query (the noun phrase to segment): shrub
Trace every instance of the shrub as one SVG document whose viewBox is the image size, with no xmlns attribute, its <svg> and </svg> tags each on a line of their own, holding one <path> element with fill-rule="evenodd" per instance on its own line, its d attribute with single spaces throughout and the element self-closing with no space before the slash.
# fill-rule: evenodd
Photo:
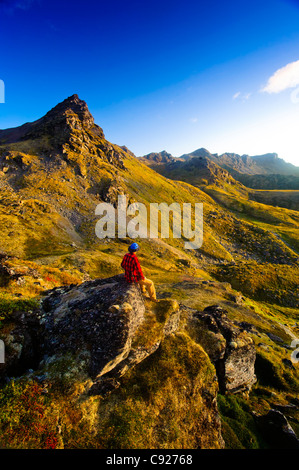
<svg viewBox="0 0 299 470">
<path fill-rule="evenodd" d="M 0 420 L 1 442 L 2 447 L 7 448 L 26 448 L 55 449 L 58 445 L 58 438 L 56 429 L 57 417 L 52 410 L 47 409 L 47 397 L 43 393 L 43 386 L 33 381 L 28 381 L 20 380 L 18 381 L 12 381 L 4 388 L 0 392 L 0 405 L 1 411 Z"/>
</svg>

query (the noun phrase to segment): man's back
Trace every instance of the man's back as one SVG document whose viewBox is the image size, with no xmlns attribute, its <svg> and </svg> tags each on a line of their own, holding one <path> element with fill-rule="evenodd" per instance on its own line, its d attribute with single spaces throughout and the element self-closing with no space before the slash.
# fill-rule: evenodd
<svg viewBox="0 0 299 470">
<path fill-rule="evenodd" d="M 125 277 L 127 282 L 137 282 L 144 279 L 144 276 L 138 259 L 135 253 L 126 253 L 122 261 L 121 266 L 124 268 L 125 272 Z"/>
</svg>

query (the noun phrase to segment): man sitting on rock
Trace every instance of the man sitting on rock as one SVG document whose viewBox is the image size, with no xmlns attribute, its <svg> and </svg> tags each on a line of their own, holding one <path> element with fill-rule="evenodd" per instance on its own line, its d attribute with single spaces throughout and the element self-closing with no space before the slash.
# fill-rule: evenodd
<svg viewBox="0 0 299 470">
<path fill-rule="evenodd" d="M 140 249 L 138 243 L 132 243 L 129 248 L 129 253 L 125 254 L 122 261 L 121 266 L 125 271 L 125 277 L 126 281 L 130 283 L 134 282 L 138 282 L 140 286 L 143 293 L 147 291 L 152 301 L 156 301 L 156 294 L 154 285 L 153 281 L 150 280 L 144 277 L 139 261 L 135 253 Z"/>
</svg>

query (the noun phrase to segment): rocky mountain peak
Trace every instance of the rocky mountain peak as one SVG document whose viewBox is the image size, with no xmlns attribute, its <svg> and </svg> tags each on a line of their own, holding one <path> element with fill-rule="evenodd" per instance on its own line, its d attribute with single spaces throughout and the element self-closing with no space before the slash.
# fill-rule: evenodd
<svg viewBox="0 0 299 470">
<path fill-rule="evenodd" d="M 144 156 L 139 158 L 142 162 L 148 164 L 148 165 L 153 164 L 162 164 L 172 162 L 177 160 L 169 153 L 164 150 L 160 152 L 153 152 Z"/>
<path fill-rule="evenodd" d="M 203 148 L 199 148 L 191 153 L 185 154 L 180 157 L 180 159 L 185 160 L 189 160 L 193 158 L 204 157 L 210 158 L 212 155 L 207 149 Z"/>
<path fill-rule="evenodd" d="M 73 95 L 67 98 L 63 101 L 50 110 L 42 119 L 44 121 L 55 119 L 58 119 L 67 115 L 73 114 L 82 124 L 88 128 L 94 126 L 94 120 L 91 114 L 85 101 L 80 99 L 77 94 L 73 94 Z"/>
<path fill-rule="evenodd" d="M 75 134 L 86 132 L 91 132 L 94 137 L 105 138 L 104 134 L 102 129 L 94 123 L 94 119 L 89 110 L 86 102 L 80 99 L 77 94 L 74 94 L 58 104 L 48 112 L 41 118 L 33 122 L 25 124 L 19 127 L 4 130 L 0 130 L 0 140 L 4 144 L 8 144 L 28 140 L 33 140 L 47 138 L 51 138 L 51 147 L 57 148 L 70 141 L 71 137 Z"/>
<path fill-rule="evenodd" d="M 90 163 L 96 166 L 99 159 L 118 168 L 124 168 L 123 158 L 126 151 L 122 151 L 106 140 L 102 128 L 96 125 L 85 101 L 81 100 L 77 94 L 73 94 L 55 106 L 42 117 L 34 122 L 29 122 L 15 128 L 0 130 L 0 172 L 3 167 L 9 179 L 12 175 L 20 177 L 25 172 L 27 176 L 32 172 L 32 166 L 26 162 L 28 152 L 32 155 L 41 157 L 36 165 L 42 171 L 56 168 L 66 164 L 77 174 L 85 178 L 91 173 Z M 103 190 L 105 194 L 112 191 L 107 182 Z M 16 152 L 14 144 L 18 144 L 18 148 L 23 154 Z"/>
</svg>

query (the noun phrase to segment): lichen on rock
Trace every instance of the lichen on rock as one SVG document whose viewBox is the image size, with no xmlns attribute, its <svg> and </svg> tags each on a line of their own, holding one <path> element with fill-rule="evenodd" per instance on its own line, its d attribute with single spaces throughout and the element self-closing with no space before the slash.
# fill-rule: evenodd
<svg viewBox="0 0 299 470">
<path fill-rule="evenodd" d="M 227 313 L 224 309 L 216 305 L 205 308 L 202 312 L 192 309 L 188 309 L 189 317 L 189 330 L 191 335 L 205 348 L 216 368 L 220 389 L 223 394 L 227 392 L 234 393 L 243 390 L 250 390 L 252 386 L 256 381 L 255 368 L 254 368 L 256 356 L 255 346 L 251 337 L 246 331 L 236 324 L 229 320 Z"/>
<path fill-rule="evenodd" d="M 125 281 L 123 275 L 118 275 L 111 278 L 85 282 L 81 285 L 55 289 L 44 300 L 42 304 L 41 334 L 42 342 L 42 354 L 49 356 L 71 352 L 78 355 L 86 349 L 91 356 L 87 366 L 90 376 L 95 379 L 113 369 L 128 356 L 134 334 L 144 317 L 145 308 L 139 287 L 134 284 L 128 285 Z"/>
</svg>

